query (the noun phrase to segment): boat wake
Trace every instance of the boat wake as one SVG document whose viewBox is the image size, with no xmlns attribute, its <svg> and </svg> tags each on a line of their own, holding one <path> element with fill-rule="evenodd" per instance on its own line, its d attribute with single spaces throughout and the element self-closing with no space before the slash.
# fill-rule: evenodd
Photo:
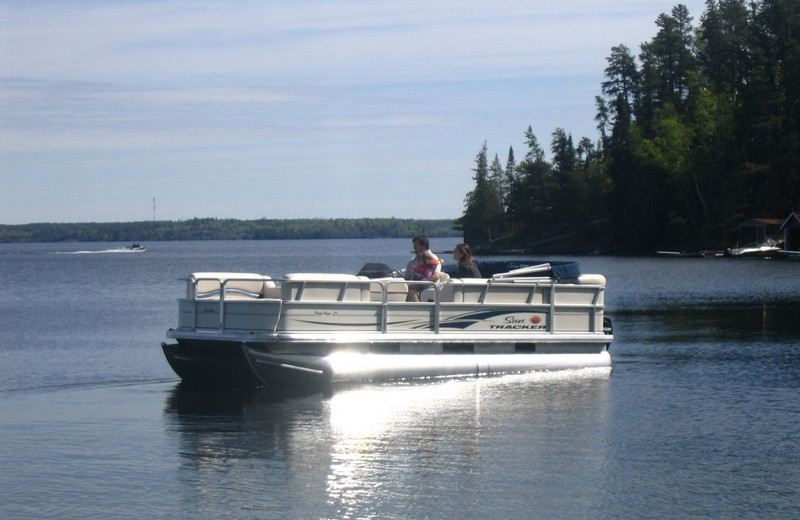
<svg viewBox="0 0 800 520">
<path fill-rule="evenodd" d="M 145 251 L 141 249 L 119 248 L 114 249 L 98 250 L 63 251 L 58 251 L 53 254 L 66 255 L 76 255 L 99 254 L 116 254 L 139 253 Z"/>
<path fill-rule="evenodd" d="M 5 388 L 0 388 L 0 395 L 5 394 L 25 393 L 34 391 L 38 392 L 42 391 L 47 392 L 52 391 L 75 390 L 88 390 L 100 388 L 110 388 L 149 385 L 168 383 L 175 383 L 180 382 L 174 378 L 144 378 L 142 379 L 127 379 L 113 380 L 91 381 L 78 381 L 53 384 L 46 384 Z"/>
</svg>

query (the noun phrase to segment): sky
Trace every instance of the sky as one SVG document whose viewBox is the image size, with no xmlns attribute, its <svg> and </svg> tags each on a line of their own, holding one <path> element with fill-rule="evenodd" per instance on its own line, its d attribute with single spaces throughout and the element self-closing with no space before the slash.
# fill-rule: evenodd
<svg viewBox="0 0 800 520">
<path fill-rule="evenodd" d="M 658 32 L 654 20 L 679 2 L 656 0 L 401 1 L 395 0 L 297 1 L 0 0 L 0 224 L 55 222 L 118 222 L 204 218 L 269 219 L 390 217 L 424 219 L 455 218 L 463 214 L 465 196 L 474 186 L 475 159 L 485 141 L 491 161 L 496 154 L 504 166 L 511 146 L 518 160 L 527 152 L 523 136 L 529 125 L 546 151 L 556 128 L 563 128 L 577 142 L 584 136 L 596 141 L 595 104 L 611 47 L 624 43 L 635 53 Z M 705 7 L 704 0 L 684 2 L 697 25 Z"/>
</svg>

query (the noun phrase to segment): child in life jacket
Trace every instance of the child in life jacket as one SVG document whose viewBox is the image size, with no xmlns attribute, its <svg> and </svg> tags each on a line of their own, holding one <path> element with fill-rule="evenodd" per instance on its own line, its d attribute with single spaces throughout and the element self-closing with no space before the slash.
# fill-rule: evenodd
<svg viewBox="0 0 800 520">
<path fill-rule="evenodd" d="M 405 274 L 406 279 L 417 281 L 423 280 L 436 281 L 440 278 L 441 268 L 441 260 L 430 250 L 428 238 L 424 235 L 419 235 L 413 238 L 413 246 L 416 254 L 414 258 L 408 262 Z M 423 286 L 420 285 L 410 285 L 406 301 L 419 301 L 419 292 Z"/>
</svg>

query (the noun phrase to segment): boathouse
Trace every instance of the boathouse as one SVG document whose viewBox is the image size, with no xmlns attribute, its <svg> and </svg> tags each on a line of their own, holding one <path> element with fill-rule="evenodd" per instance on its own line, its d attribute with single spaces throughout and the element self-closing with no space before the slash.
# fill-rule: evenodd
<svg viewBox="0 0 800 520">
<path fill-rule="evenodd" d="M 783 249 L 786 251 L 800 251 L 800 217 L 796 211 L 794 211 L 784 220 L 780 228 L 783 233 L 784 241 L 784 245 Z"/>
<path fill-rule="evenodd" d="M 742 247 L 748 244 L 764 244 L 771 241 L 777 243 L 783 241 L 782 232 L 784 221 L 780 219 L 768 218 L 755 218 L 740 224 L 738 246 Z"/>
</svg>

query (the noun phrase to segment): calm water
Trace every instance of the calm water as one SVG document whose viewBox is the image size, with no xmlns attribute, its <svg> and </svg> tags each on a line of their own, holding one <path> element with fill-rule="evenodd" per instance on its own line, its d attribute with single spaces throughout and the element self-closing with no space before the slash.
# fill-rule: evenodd
<svg viewBox="0 0 800 520">
<path fill-rule="evenodd" d="M 125 244 L 62 244 L 0 245 L 0 518 L 338 519 L 507 518 L 580 519 L 658 518 L 797 519 L 800 509 L 800 263 L 719 259 L 580 258 L 584 272 L 603 272 L 608 278 L 607 304 L 615 326 L 613 374 L 592 371 L 341 387 L 326 395 L 294 396 L 265 392 L 202 393 L 181 388 L 158 347 L 176 317 L 176 299 L 184 288 L 180 277 L 199 270 L 252 271 L 276 275 L 297 271 L 356 271 L 369 260 L 402 267 L 410 256 L 410 240 L 150 243 L 147 253 L 113 252 Z M 458 240 L 433 240 L 433 249 L 451 249 Z"/>
</svg>

